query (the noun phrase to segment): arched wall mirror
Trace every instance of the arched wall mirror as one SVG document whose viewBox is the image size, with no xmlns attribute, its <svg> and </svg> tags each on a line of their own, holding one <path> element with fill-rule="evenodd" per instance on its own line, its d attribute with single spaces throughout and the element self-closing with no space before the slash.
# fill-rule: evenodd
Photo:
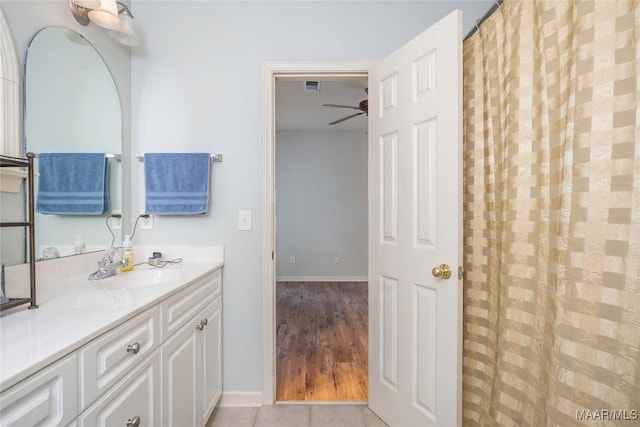
<svg viewBox="0 0 640 427">
<path fill-rule="evenodd" d="M 95 48 L 79 33 L 65 27 L 46 27 L 37 33 L 28 46 L 25 68 L 25 115 L 24 119 L 26 150 L 36 153 L 99 153 L 122 154 L 122 115 L 119 95 L 113 78 L 105 62 Z M 106 215 L 122 211 L 122 163 L 111 157 L 107 162 L 107 188 L 109 199 L 109 211 L 101 215 L 53 215 L 36 213 L 36 253 L 38 258 L 49 258 L 54 250 L 42 251 L 51 247 L 56 248 L 60 256 L 76 254 L 76 235 L 86 245 L 86 251 L 103 249 L 122 240 L 121 230 L 115 229 L 110 232 L 108 226 L 117 227 L 117 221 Z M 36 189 L 41 178 L 36 177 Z"/>
</svg>

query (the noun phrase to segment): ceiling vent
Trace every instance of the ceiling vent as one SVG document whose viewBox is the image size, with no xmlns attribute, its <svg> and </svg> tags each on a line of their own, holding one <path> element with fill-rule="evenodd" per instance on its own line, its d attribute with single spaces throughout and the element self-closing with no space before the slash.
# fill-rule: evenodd
<svg viewBox="0 0 640 427">
<path fill-rule="evenodd" d="M 318 81 L 305 81 L 304 84 L 304 92 L 307 93 L 314 93 L 319 94 L 320 92 L 320 82 Z"/>
</svg>

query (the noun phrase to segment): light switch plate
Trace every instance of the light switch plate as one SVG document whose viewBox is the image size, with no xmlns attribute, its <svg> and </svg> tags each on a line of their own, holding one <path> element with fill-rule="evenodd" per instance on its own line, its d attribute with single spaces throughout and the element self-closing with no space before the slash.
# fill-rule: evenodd
<svg viewBox="0 0 640 427">
<path fill-rule="evenodd" d="M 241 210 L 239 211 L 238 212 L 238 230 L 247 231 L 251 230 L 252 229 L 251 218 L 251 211 L 249 210 Z"/>
</svg>

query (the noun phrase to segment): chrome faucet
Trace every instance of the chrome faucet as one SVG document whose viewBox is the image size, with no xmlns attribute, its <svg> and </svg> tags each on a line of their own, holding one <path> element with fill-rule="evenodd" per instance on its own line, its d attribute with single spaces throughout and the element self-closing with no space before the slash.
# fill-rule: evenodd
<svg viewBox="0 0 640 427">
<path fill-rule="evenodd" d="M 123 257 L 123 248 L 111 248 L 106 251 L 104 256 L 99 263 L 99 269 L 89 275 L 89 280 L 97 280 L 106 278 L 115 275 L 120 267 L 129 265 L 129 260 Z"/>
</svg>

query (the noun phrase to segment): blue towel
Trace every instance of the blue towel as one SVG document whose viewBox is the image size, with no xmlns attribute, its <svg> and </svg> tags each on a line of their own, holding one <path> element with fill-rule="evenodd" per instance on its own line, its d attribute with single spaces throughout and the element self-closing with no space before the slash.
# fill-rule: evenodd
<svg viewBox="0 0 640 427">
<path fill-rule="evenodd" d="M 171 215 L 194 215 L 206 213 L 208 209 L 209 193 L 210 153 L 146 153 L 144 157 L 145 179 L 145 193 L 146 197 L 145 210 L 146 214 Z"/>
<path fill-rule="evenodd" d="M 40 153 L 38 157 L 39 178 L 36 211 L 45 214 L 70 215 L 101 215 L 109 210 L 109 204 L 107 188 L 107 161 L 105 153 Z"/>
</svg>

